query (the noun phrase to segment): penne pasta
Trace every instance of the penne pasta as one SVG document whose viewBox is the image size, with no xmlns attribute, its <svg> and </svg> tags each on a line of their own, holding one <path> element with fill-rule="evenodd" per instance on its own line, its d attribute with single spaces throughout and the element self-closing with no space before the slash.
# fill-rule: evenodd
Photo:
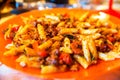
<svg viewBox="0 0 120 80">
<path fill-rule="evenodd" d="M 60 43 L 61 42 L 57 41 L 53 43 L 51 47 L 53 48 L 51 49 L 55 49 L 60 47 Z"/>
<path fill-rule="evenodd" d="M 60 47 L 60 51 L 67 53 L 70 53 L 71 55 L 72 51 L 69 47 Z"/>
<path fill-rule="evenodd" d="M 45 42 L 38 46 L 39 50 L 44 50 L 50 47 L 52 44 L 53 43 L 52 40 L 49 40 Z"/>
<path fill-rule="evenodd" d="M 61 36 L 54 36 L 52 39 L 52 40 L 59 41 L 63 39 L 63 37 Z"/>
<path fill-rule="evenodd" d="M 20 26 L 22 27 L 18 32 L 16 35 L 19 35 L 24 33 L 28 30 L 27 29 L 32 25 L 28 24 L 24 26 Z"/>
<path fill-rule="evenodd" d="M 78 33 L 78 29 L 74 28 L 62 28 L 59 33 L 59 34 L 63 34 L 72 33 Z"/>
<path fill-rule="evenodd" d="M 5 52 L 4 53 L 5 56 L 16 55 L 17 50 L 15 49 L 17 48 L 13 48 Z"/>
<path fill-rule="evenodd" d="M 105 28 L 101 28 L 101 30 L 102 30 L 104 34 L 113 33 L 117 33 L 117 29 L 111 29 Z"/>
<path fill-rule="evenodd" d="M 60 46 L 60 51 L 62 51 L 66 53 L 72 53 L 72 50 L 70 48 L 70 42 L 69 38 L 66 37 L 64 40 L 64 44 L 63 45 L 65 46 L 61 47 Z"/>
<path fill-rule="evenodd" d="M 45 15 L 45 19 L 46 18 L 54 20 L 59 21 L 59 18 L 57 16 L 51 15 Z"/>
<path fill-rule="evenodd" d="M 81 30 L 79 30 L 81 34 L 93 34 L 97 33 L 98 29 L 91 29 L 85 30 L 81 28 L 79 29 Z"/>
<path fill-rule="evenodd" d="M 95 43 L 91 37 L 89 38 L 88 39 L 88 46 L 93 58 L 96 60 L 98 57 L 97 49 L 96 48 Z"/>
<path fill-rule="evenodd" d="M 91 34 L 90 37 L 95 40 L 96 39 L 100 38 L 101 36 L 101 34 L 99 33 L 94 33 L 96 34 Z"/>
<path fill-rule="evenodd" d="M 39 35 L 41 39 L 46 39 L 46 34 L 44 30 L 44 27 L 42 25 L 38 24 L 37 27 Z"/>
<path fill-rule="evenodd" d="M 69 38 L 66 37 L 64 40 L 64 47 L 69 47 L 70 49 L 70 42 Z"/>
<path fill-rule="evenodd" d="M 89 13 L 90 12 L 86 12 L 86 13 L 82 15 L 79 19 L 79 21 L 82 21 L 80 22 L 84 21 L 86 21 L 84 20 L 88 17 Z"/>
<path fill-rule="evenodd" d="M 38 54 L 33 50 L 35 49 L 30 49 L 32 48 L 25 47 L 26 55 L 29 56 L 37 56 Z"/>
<path fill-rule="evenodd" d="M 85 39 L 83 39 L 82 42 L 82 46 L 85 59 L 90 63 L 91 61 L 91 57 L 89 49 L 87 40 Z"/>
<path fill-rule="evenodd" d="M 57 28 L 62 27 L 64 27 L 65 23 L 66 22 L 62 21 L 57 25 Z"/>
<path fill-rule="evenodd" d="M 105 61 L 114 60 L 117 58 L 120 58 L 120 52 L 117 52 L 111 51 L 107 53 L 105 53 L 99 52 L 99 58 Z"/>
<path fill-rule="evenodd" d="M 48 65 L 50 66 L 42 66 L 41 69 L 41 73 L 45 74 L 46 73 L 51 73 L 58 72 L 59 71 L 57 67 L 53 65 Z"/>
<path fill-rule="evenodd" d="M 16 62 L 22 62 L 22 61 L 26 63 L 27 63 L 28 59 L 25 55 L 21 55 L 20 57 L 16 59 Z"/>
<path fill-rule="evenodd" d="M 27 65 L 29 67 L 36 68 L 40 68 L 40 63 L 38 61 L 30 60 L 28 58 Z"/>
<path fill-rule="evenodd" d="M 78 55 L 74 55 L 74 57 L 82 66 L 82 67 L 86 69 L 89 65 L 89 64 L 85 58 Z"/>
</svg>

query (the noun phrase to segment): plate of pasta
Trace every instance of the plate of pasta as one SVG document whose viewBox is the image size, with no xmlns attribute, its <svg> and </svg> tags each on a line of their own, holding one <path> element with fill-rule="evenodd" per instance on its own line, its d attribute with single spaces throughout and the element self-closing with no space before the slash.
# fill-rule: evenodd
<svg viewBox="0 0 120 80">
<path fill-rule="evenodd" d="M 117 18 L 107 14 L 101 11 L 96 11 L 84 10 L 76 9 L 56 8 L 58 9 L 53 9 L 38 11 L 40 10 L 35 10 L 21 14 L 11 19 L 0 25 L 0 40 L 1 44 L 0 49 L 0 61 L 6 65 L 17 70 L 37 76 L 42 78 L 51 79 L 60 79 L 64 78 L 69 79 L 85 79 L 89 78 L 91 79 L 95 77 L 105 73 L 116 68 L 120 67 L 120 63 L 119 65 L 120 59 L 120 25 L 120 20 Z"/>
</svg>

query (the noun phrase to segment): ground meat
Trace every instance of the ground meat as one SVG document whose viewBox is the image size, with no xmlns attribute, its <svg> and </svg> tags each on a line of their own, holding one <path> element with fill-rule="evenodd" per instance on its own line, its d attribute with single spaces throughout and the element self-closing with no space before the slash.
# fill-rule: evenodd
<svg viewBox="0 0 120 80">
<path fill-rule="evenodd" d="M 114 35 L 115 40 L 120 42 L 120 33 L 117 33 L 115 34 Z"/>
<path fill-rule="evenodd" d="M 55 49 L 51 51 L 52 52 L 48 54 L 50 54 L 50 56 L 46 58 L 46 62 L 47 66 L 49 64 L 57 65 L 58 63 L 58 57 L 59 53 L 58 49 Z"/>
<path fill-rule="evenodd" d="M 103 44 L 103 43 L 99 46 L 97 46 L 97 50 L 101 52 L 108 52 L 112 50 L 113 48 L 114 47 L 110 44 Z"/>
<path fill-rule="evenodd" d="M 74 40 L 71 44 L 71 46 L 70 44 L 72 51 L 73 49 L 74 54 L 78 54 L 83 55 L 82 46 L 81 42 L 80 41 L 76 41 Z"/>
<path fill-rule="evenodd" d="M 48 37 L 52 37 L 57 35 L 58 31 L 57 30 L 54 26 L 50 26 L 50 27 L 46 29 L 47 35 Z"/>
<path fill-rule="evenodd" d="M 47 57 L 45 61 L 46 66 L 47 65 L 52 65 L 50 64 L 54 65 L 57 65 L 58 63 L 58 59 L 50 57 Z"/>
</svg>

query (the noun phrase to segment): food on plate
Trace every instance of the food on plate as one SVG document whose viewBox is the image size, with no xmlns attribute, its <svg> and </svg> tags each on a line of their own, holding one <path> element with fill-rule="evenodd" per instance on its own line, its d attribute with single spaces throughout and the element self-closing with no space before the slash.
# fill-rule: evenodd
<svg viewBox="0 0 120 80">
<path fill-rule="evenodd" d="M 115 24 L 111 21 L 109 19 L 109 15 L 106 14 L 102 12 L 95 13 L 91 14 L 87 11 L 85 14 L 77 16 L 69 14 L 70 13 L 57 13 L 45 14 L 42 16 L 38 17 L 34 17 L 34 15 L 29 17 L 22 17 L 24 23 L 23 25 L 15 24 L 9 24 L 9 25 L 4 32 L 4 36 L 5 40 L 10 39 L 12 40 L 10 44 L 7 44 L 5 48 L 8 49 L 4 52 L 4 56 L 17 56 L 16 63 L 19 63 L 21 67 L 30 67 L 39 68 L 41 71 L 41 73 L 66 72 L 64 71 L 77 71 L 80 69 L 80 65 L 81 66 L 86 69 L 87 68 L 91 65 L 97 63 L 98 59 L 105 60 L 103 61 L 113 60 L 116 58 L 120 58 L 120 26 L 119 24 Z"/>
</svg>

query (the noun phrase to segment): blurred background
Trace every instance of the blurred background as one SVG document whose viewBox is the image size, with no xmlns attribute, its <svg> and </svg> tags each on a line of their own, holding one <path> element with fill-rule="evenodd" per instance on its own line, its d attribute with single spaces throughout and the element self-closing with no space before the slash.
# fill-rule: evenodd
<svg viewBox="0 0 120 80">
<path fill-rule="evenodd" d="M 9 12 L 13 10 L 24 11 L 35 9 L 39 9 L 39 10 L 51 8 L 60 7 L 75 8 L 89 9 L 102 10 L 100 9 L 104 10 L 102 9 L 108 9 L 110 0 L 0 0 L 0 11 L 1 13 L 5 13 Z M 112 0 L 113 2 L 113 8 L 116 10 L 120 11 L 120 0 Z"/>
<path fill-rule="evenodd" d="M 71 8 L 79 8 L 83 9 L 96 10 L 104 10 L 109 9 L 110 1 L 113 3 L 112 8 L 113 9 L 117 11 L 118 12 L 120 12 L 120 0 L 0 0 L 0 19 L 1 19 L 7 16 L 18 14 L 31 10 L 36 9 L 40 10 L 47 9 L 62 7 Z"/>
</svg>

